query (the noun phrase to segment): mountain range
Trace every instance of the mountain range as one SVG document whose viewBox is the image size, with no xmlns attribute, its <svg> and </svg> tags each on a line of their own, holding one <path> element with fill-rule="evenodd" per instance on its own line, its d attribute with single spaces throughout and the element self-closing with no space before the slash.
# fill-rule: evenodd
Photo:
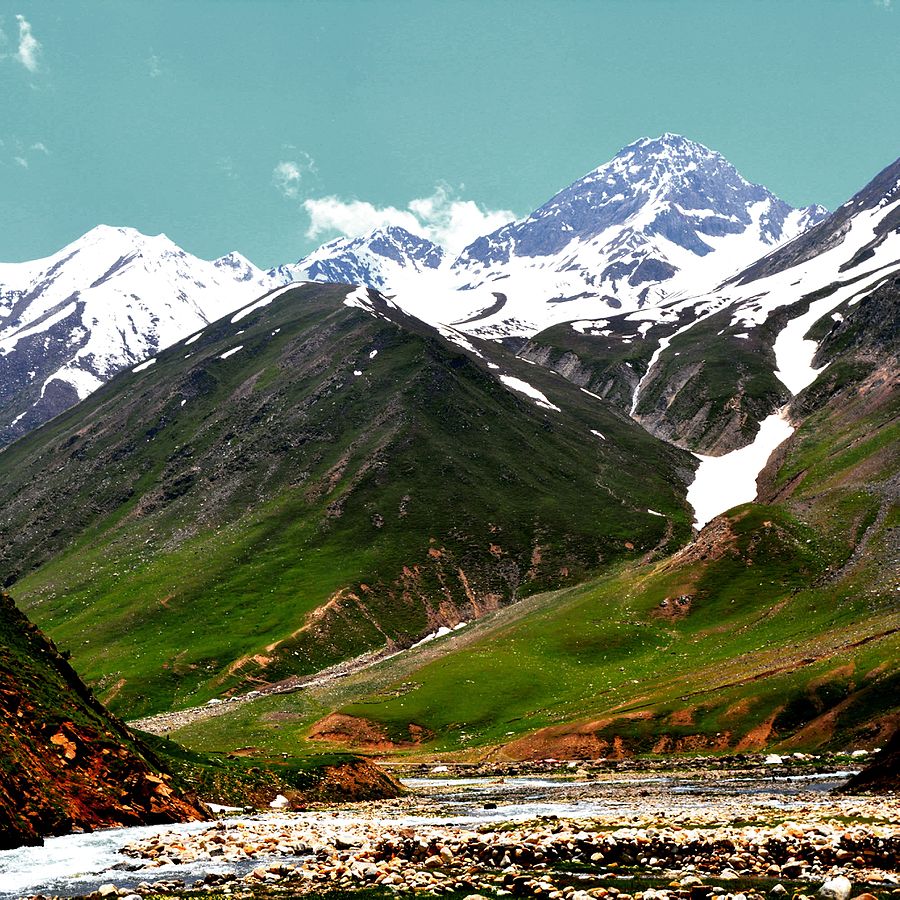
<svg viewBox="0 0 900 900">
<path fill-rule="evenodd" d="M 262 271 L 235 252 L 210 263 L 193 257 L 161 235 L 149 238 L 129 228 L 98 227 L 48 259 L 0 266 L 0 442 L 8 443 L 78 401 L 120 371 L 142 361 L 267 290 L 302 281 L 360 284 L 389 293 L 404 310 L 427 322 L 486 338 L 529 337 L 555 323 L 660 306 L 665 297 L 702 292 L 825 217 L 821 206 L 796 211 L 760 186 L 750 184 L 719 154 L 679 136 L 667 134 L 655 140 L 643 139 L 623 149 L 613 160 L 566 188 L 528 217 L 473 242 L 455 259 L 435 244 L 396 226 L 376 230 L 360 238 L 334 240 L 298 262 Z"/>
<path fill-rule="evenodd" d="M 0 574 L 29 615 L 71 654 L 84 677 L 117 713 L 145 717 L 231 698 L 254 697 L 178 733 L 189 745 L 213 750 L 253 744 L 284 753 L 310 747 L 568 757 L 674 750 L 876 746 L 896 724 L 900 620 L 896 606 L 898 306 L 900 299 L 900 159 L 831 215 L 818 208 L 797 211 L 741 178 L 721 156 L 675 135 L 638 141 L 528 217 L 474 242 L 456 258 L 399 228 L 329 244 L 298 263 L 262 273 L 235 256 L 207 264 L 132 232 L 114 239 L 129 244 L 78 274 L 72 250 L 27 269 L 34 289 L 5 287 L 4 366 L 26 373 L 4 408 L 26 418 L 0 457 Z M 93 364 L 112 343 L 118 356 L 75 405 L 36 408 L 56 372 Z M 182 275 L 130 300 L 109 293 L 171 265 Z M 88 302 L 103 299 L 121 314 L 114 329 Z M 59 353 L 37 374 L 45 346 Z"/>
</svg>

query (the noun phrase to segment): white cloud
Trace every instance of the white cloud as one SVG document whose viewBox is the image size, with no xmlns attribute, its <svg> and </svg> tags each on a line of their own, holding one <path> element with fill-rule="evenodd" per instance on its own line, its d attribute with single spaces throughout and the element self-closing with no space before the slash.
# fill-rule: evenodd
<svg viewBox="0 0 900 900">
<path fill-rule="evenodd" d="M 15 57 L 29 72 L 36 72 L 38 68 L 38 55 L 41 48 L 40 42 L 33 36 L 31 24 L 20 13 L 16 18 L 19 28 L 19 40 L 18 47 Z"/>
<path fill-rule="evenodd" d="M 418 219 L 412 213 L 391 206 L 378 208 L 366 201 L 352 200 L 347 201 L 335 196 L 304 200 L 303 205 L 311 220 L 307 233 L 308 237 L 313 239 L 336 232 L 347 237 L 356 237 L 374 229 L 395 226 L 403 227 L 412 232 L 421 233 L 421 226 Z"/>
<path fill-rule="evenodd" d="M 377 207 L 366 201 L 341 199 L 335 196 L 304 200 L 303 207 L 311 218 L 306 237 L 315 239 L 327 234 L 337 233 L 346 237 L 357 237 L 377 228 L 399 226 L 433 241 L 452 253 L 457 253 L 477 237 L 491 232 L 516 218 L 510 210 L 486 210 L 471 200 L 464 200 L 453 197 L 447 185 L 439 185 L 430 197 L 412 199 L 404 210 L 393 206 Z"/>
<path fill-rule="evenodd" d="M 160 77 L 163 73 L 160 56 L 152 52 L 146 61 L 150 78 L 154 79 Z"/>
<path fill-rule="evenodd" d="M 427 228 L 431 239 L 452 252 L 458 252 L 476 238 L 492 232 L 516 218 L 512 211 L 503 209 L 497 210 L 482 209 L 474 200 L 464 200 L 453 197 L 446 185 L 439 185 L 431 197 L 415 199 L 409 203 L 409 208 Z"/>
<path fill-rule="evenodd" d="M 49 150 L 43 142 L 37 142 L 32 144 L 30 149 L 34 151 L 43 153 L 45 155 L 49 156 L 50 154 Z"/>
<path fill-rule="evenodd" d="M 14 160 L 16 164 L 23 168 L 28 168 L 29 164 L 27 159 L 21 156 L 15 156 Z"/>
<path fill-rule="evenodd" d="M 301 152 L 299 161 L 287 160 L 280 161 L 274 168 L 272 177 L 274 185 L 285 198 L 292 199 L 298 198 L 300 194 L 300 186 L 305 173 L 314 173 L 316 169 L 314 160 L 307 154 Z"/>
<path fill-rule="evenodd" d="M 288 161 L 282 161 L 278 163 L 273 171 L 273 180 L 276 186 L 285 197 L 292 198 L 296 198 L 299 194 L 299 186 L 302 179 L 302 175 L 300 169 L 294 162 Z"/>
<path fill-rule="evenodd" d="M 875 5 L 880 7 L 888 11 L 892 10 L 893 0 L 875 0 Z"/>
</svg>

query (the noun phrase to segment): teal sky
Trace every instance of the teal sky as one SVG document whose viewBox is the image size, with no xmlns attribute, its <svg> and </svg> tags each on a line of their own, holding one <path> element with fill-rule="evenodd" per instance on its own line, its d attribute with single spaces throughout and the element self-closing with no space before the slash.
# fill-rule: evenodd
<svg viewBox="0 0 900 900">
<path fill-rule="evenodd" d="M 434 220 L 454 209 L 477 219 L 471 207 L 449 207 L 452 199 L 476 201 L 480 208 L 524 214 L 640 136 L 676 131 L 721 151 L 748 177 L 798 206 L 818 201 L 833 209 L 900 154 L 900 0 L 776 0 L 677 0 L 414 2 L 205 0 L 1 0 L 0 10 L 0 260 L 13 261 L 48 255 L 100 222 L 165 233 L 189 251 L 209 259 L 237 248 L 259 265 L 295 260 L 330 236 L 329 222 L 351 230 L 386 206 L 404 211 L 411 200 L 430 197 Z M 310 237 L 312 209 L 320 231 Z M 355 199 L 377 208 L 346 206 Z"/>
</svg>

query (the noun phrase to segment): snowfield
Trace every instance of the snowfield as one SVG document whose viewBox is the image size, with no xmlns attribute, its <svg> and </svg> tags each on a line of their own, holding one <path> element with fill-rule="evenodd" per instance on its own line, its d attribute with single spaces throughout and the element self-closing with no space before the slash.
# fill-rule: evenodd
<svg viewBox="0 0 900 900">
<path fill-rule="evenodd" d="M 774 450 L 790 437 L 794 429 L 781 412 L 771 415 L 761 423 L 757 436 L 752 444 L 718 457 L 695 454 L 701 461 L 692 484 L 688 488 L 687 501 L 695 511 L 694 527 L 699 530 L 716 516 L 737 505 L 755 500 L 757 495 L 757 478 Z"/>
</svg>

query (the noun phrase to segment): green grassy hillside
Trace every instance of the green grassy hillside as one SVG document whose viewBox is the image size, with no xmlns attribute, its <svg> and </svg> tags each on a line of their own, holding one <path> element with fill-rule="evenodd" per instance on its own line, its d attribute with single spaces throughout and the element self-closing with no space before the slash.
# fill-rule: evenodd
<svg viewBox="0 0 900 900">
<path fill-rule="evenodd" d="M 523 757 L 586 757 L 629 752 L 878 746 L 900 722 L 900 606 L 897 601 L 898 519 L 900 427 L 898 423 L 898 286 L 886 286 L 854 307 L 846 306 L 842 323 L 816 324 L 822 344 L 816 365 L 830 364 L 794 404 L 793 414 L 802 424 L 763 474 L 760 484 L 765 503 L 745 505 L 709 525 L 695 542 L 665 559 L 643 565 L 623 560 L 617 571 L 576 587 L 538 597 L 493 615 L 460 634 L 408 652 L 334 684 L 244 705 L 230 715 L 183 730 L 182 739 L 203 746 L 222 746 L 234 739 L 295 750 L 303 746 L 349 746 L 406 753 L 436 752 Z"/>
<path fill-rule="evenodd" d="M 80 670 L 112 707 L 132 715 L 194 704 L 228 691 L 306 674 L 374 649 L 405 646 L 440 625 L 466 621 L 535 592 L 580 581 L 619 562 L 679 546 L 690 531 L 683 486 L 694 464 L 690 457 L 652 438 L 620 412 L 555 376 L 486 344 L 497 370 L 379 300 L 376 315 L 342 304 L 348 288 L 309 284 L 232 323 L 228 317 L 167 351 L 148 367 L 119 376 L 87 400 L 0 453 L 0 566 L 27 610 L 76 660 Z M 559 408 L 548 409 L 497 381 L 495 370 L 528 381 Z"/>
</svg>

